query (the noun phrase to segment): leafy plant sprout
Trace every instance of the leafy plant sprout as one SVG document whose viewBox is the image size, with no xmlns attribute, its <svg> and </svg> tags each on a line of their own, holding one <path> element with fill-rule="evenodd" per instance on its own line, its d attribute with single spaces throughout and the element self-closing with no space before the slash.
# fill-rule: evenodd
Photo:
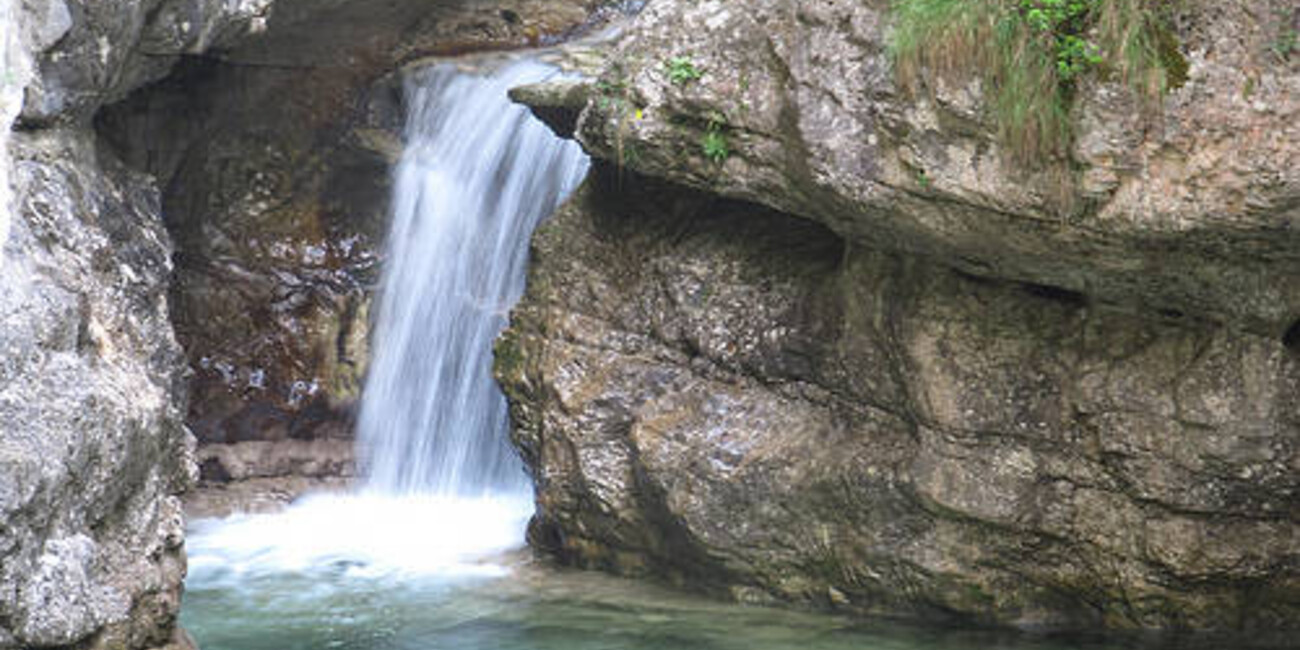
<svg viewBox="0 0 1300 650">
<path fill-rule="evenodd" d="M 705 133 L 701 139 L 701 149 L 705 157 L 717 164 L 722 164 L 730 157 L 731 153 L 729 140 L 725 132 L 726 118 L 719 112 L 712 110 L 709 114 Z"/>
<path fill-rule="evenodd" d="M 677 56 L 670 59 L 666 62 L 669 81 L 675 85 L 684 85 L 693 81 L 697 81 L 702 78 L 703 72 L 695 66 L 693 62 L 690 58 L 683 56 Z"/>
</svg>

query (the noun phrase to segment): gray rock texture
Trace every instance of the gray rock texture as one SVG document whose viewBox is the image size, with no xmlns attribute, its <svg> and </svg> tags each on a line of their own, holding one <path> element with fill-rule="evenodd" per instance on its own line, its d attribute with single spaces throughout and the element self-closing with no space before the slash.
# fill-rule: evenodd
<svg viewBox="0 0 1300 650">
<path fill-rule="evenodd" d="M 1189 78 L 1151 108 L 1122 86 L 1091 79 L 1077 90 L 1069 164 L 1028 167 L 1003 150 L 978 81 L 930 74 L 921 92 L 901 93 L 891 68 L 889 2 L 766 0 L 751 2 L 658 0 L 647 7 L 587 85 L 537 85 L 512 94 L 607 163 L 575 200 L 537 234 L 528 291 L 498 349 L 497 372 L 511 399 L 516 441 L 536 479 L 539 510 L 530 532 L 532 544 L 569 563 L 664 579 L 742 600 L 1044 628 L 1199 629 L 1285 635 L 1300 624 L 1300 104 L 1300 57 L 1280 57 L 1271 44 L 1298 18 L 1288 2 L 1180 3 L 1169 23 Z M 711 132 L 726 141 L 727 155 L 707 157 L 702 141 Z M 670 80 L 673 59 L 699 70 L 698 80 Z"/>
<path fill-rule="evenodd" d="M 201 37 L 165 37 L 159 22 L 176 11 L 200 11 L 183 2 L 74 2 L 36 0 L 3 4 L 4 62 L 0 108 L 3 121 L 0 204 L 2 244 L 0 301 L 0 647 L 143 648 L 185 643 L 175 626 L 185 568 L 180 493 L 193 481 L 193 440 L 181 423 L 185 410 L 185 361 L 170 324 L 167 298 L 172 248 L 161 217 L 159 192 L 151 177 L 125 167 L 88 127 L 92 113 L 115 97 L 163 73 L 181 50 L 200 46 Z M 250 16 L 246 7 L 212 3 L 188 28 L 212 33 L 245 24 Z"/>
<path fill-rule="evenodd" d="M 4 285 L 0 295 L 0 625 L 18 646 L 153 647 L 170 640 L 185 570 L 182 515 L 178 495 L 192 480 L 192 440 L 181 424 L 184 411 L 184 360 L 170 328 L 166 301 L 170 248 L 158 211 L 158 195 L 150 180 L 101 155 L 92 136 L 81 130 L 59 128 L 16 134 L 12 143 L 16 214 L 3 252 Z"/>
<path fill-rule="evenodd" d="M 22 0 L 22 17 L 14 24 L 33 47 L 35 71 L 25 89 L 25 103 L 19 121 L 28 128 L 53 122 L 86 123 L 101 106 L 122 98 L 127 92 L 164 76 L 182 54 L 201 52 L 215 45 L 264 28 L 271 0 Z"/>
<path fill-rule="evenodd" d="M 766 208 L 654 181 L 607 165 L 535 236 L 528 290 L 497 350 L 497 374 L 511 400 L 515 441 L 536 479 L 539 511 L 529 531 L 533 545 L 567 563 L 657 578 L 748 602 L 789 602 L 859 613 L 881 613 L 1038 628 L 1191 628 L 1265 633 L 1295 628 L 1300 617 L 1300 355 L 1274 337 L 1108 308 L 1076 293 L 1041 285 L 980 278 L 921 257 L 843 239 L 820 225 Z"/>
<path fill-rule="evenodd" d="M 660 0 L 650 3 L 610 58 L 584 109 L 577 136 L 594 153 L 644 173 L 767 205 L 821 222 L 848 239 L 935 258 L 974 275 L 1015 279 L 1083 292 L 1098 301 L 1176 313 L 1281 337 L 1300 314 L 1300 56 L 1280 57 L 1272 47 L 1295 19 L 1293 2 L 1180 2 L 1171 24 L 1180 54 L 1189 63 L 1189 78 L 1144 118 L 1134 95 L 1120 85 L 1090 81 L 1078 90 L 1073 115 L 1077 133 L 1065 178 L 1059 167 L 1030 170 L 1007 155 L 986 112 L 980 85 L 970 79 L 933 76 L 915 97 L 898 91 L 887 52 L 890 17 L 888 0 L 760 0 L 755 2 Z M 706 158 L 700 142 L 713 121 L 729 141 L 730 156 L 721 165 Z M 673 84 L 666 65 L 677 56 L 690 61 L 702 74 L 697 81 Z"/>
<path fill-rule="evenodd" d="M 475 48 L 518 46 L 558 37 L 589 19 L 590 2 L 479 2 L 264 0 L 0 0 L 0 244 L 0 619 L 0 647 L 145 648 L 189 643 L 175 625 L 185 567 L 180 493 L 194 481 L 198 465 L 185 418 L 213 446 L 201 458 L 214 475 L 258 481 L 281 474 L 346 476 L 352 468 L 346 405 L 357 393 L 364 364 L 375 243 L 382 238 L 388 160 L 399 143 L 395 81 L 382 78 L 410 58 Z M 186 400 L 190 375 L 197 378 L 192 410 Z"/>
</svg>

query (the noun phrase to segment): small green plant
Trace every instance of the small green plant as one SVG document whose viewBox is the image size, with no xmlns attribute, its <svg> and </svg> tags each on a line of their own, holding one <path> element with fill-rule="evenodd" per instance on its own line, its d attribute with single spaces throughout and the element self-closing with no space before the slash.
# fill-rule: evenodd
<svg viewBox="0 0 1300 650">
<path fill-rule="evenodd" d="M 728 140 L 725 134 L 718 131 L 708 131 L 702 138 L 701 143 L 701 147 L 705 156 L 714 162 L 720 164 L 726 161 L 731 154 Z"/>
<path fill-rule="evenodd" d="M 690 58 L 682 56 L 679 56 L 670 58 L 666 63 L 669 81 L 675 85 L 684 85 L 690 82 L 699 80 L 703 77 L 703 72 L 695 66 L 693 62 Z"/>
<path fill-rule="evenodd" d="M 1067 84 L 1084 71 L 1103 62 L 1098 47 L 1083 34 L 1088 18 L 1096 9 L 1101 0 L 1020 0 L 1019 13 L 1037 37 L 1043 39 L 1054 54 L 1059 79 Z"/>
<path fill-rule="evenodd" d="M 622 109 L 626 101 L 627 87 L 625 82 L 620 78 L 610 79 L 598 79 L 595 85 L 598 95 L 595 101 L 601 110 Z"/>
<path fill-rule="evenodd" d="M 715 111 L 709 114 L 705 132 L 701 139 L 701 149 L 705 157 L 717 164 L 722 164 L 730 157 L 731 153 L 729 139 L 725 131 L 726 125 L 725 116 Z"/>
</svg>

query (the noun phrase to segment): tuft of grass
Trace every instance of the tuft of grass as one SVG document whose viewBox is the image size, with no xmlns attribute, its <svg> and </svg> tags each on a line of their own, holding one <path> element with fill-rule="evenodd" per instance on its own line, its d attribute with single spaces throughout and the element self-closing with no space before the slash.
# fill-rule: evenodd
<svg viewBox="0 0 1300 650">
<path fill-rule="evenodd" d="M 726 117 L 720 113 L 715 111 L 709 114 L 705 132 L 700 141 L 701 149 L 706 158 L 719 165 L 725 162 L 731 155 L 730 143 L 726 131 Z"/>
<path fill-rule="evenodd" d="M 706 157 L 715 163 L 720 164 L 726 161 L 730 156 L 730 149 L 728 140 L 725 134 L 719 131 L 707 131 L 701 139 L 701 147 L 702 151 Z"/>
<path fill-rule="evenodd" d="M 1065 158 L 1072 141 L 1070 106 L 1080 79 L 1089 74 L 1117 79 L 1134 88 L 1144 100 L 1156 100 L 1169 88 L 1179 86 L 1186 77 L 1186 63 L 1177 52 L 1177 44 L 1163 17 L 1167 0 L 894 0 L 895 27 L 889 47 L 899 84 L 907 92 L 916 92 L 926 86 L 927 75 L 941 75 L 950 78 L 975 75 L 979 77 L 1001 140 L 1018 162 L 1031 166 Z"/>
</svg>

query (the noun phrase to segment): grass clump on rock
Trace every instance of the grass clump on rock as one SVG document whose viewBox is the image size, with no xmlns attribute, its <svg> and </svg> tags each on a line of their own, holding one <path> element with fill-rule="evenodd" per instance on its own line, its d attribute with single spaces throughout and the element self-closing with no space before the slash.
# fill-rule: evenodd
<svg viewBox="0 0 1300 650">
<path fill-rule="evenodd" d="M 926 75 L 978 75 L 1001 139 L 1018 161 L 1030 164 L 1064 156 L 1072 140 L 1069 107 L 1080 80 L 1089 73 L 1128 84 L 1150 105 L 1167 90 L 1179 86 L 1185 80 L 1186 68 L 1165 18 L 1170 0 L 896 0 L 894 6 L 895 26 L 890 46 L 898 81 L 905 91 L 913 92 L 922 87 Z"/>
</svg>

